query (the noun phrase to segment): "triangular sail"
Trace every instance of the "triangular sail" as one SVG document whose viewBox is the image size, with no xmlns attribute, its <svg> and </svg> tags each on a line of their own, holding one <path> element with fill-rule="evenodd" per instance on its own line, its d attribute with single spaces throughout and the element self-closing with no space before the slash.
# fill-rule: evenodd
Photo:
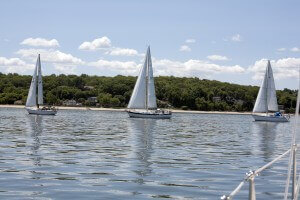
<svg viewBox="0 0 300 200">
<path fill-rule="evenodd" d="M 145 102 L 146 96 L 146 79 L 147 65 L 144 64 L 144 65 L 141 69 L 138 77 L 132 94 L 128 105 L 128 108 L 135 109 L 141 109 L 146 108 L 146 100 Z"/>
<path fill-rule="evenodd" d="M 268 107 L 268 111 L 278 111 L 278 107 L 276 93 L 275 85 L 273 76 L 273 72 L 270 63 L 270 61 L 268 61 L 268 85 L 267 92 L 268 90 L 267 97 Z"/>
<path fill-rule="evenodd" d="M 265 75 L 260 88 L 254 107 L 253 112 L 261 112 L 276 111 L 278 110 L 278 106 L 277 102 L 275 86 L 272 69 L 270 63 L 270 61 L 268 61 L 268 64 L 266 70 Z"/>
<path fill-rule="evenodd" d="M 136 83 L 130 100 L 128 106 L 128 108 L 135 109 L 153 109 L 157 108 L 156 101 L 155 89 L 153 75 L 151 56 L 150 51 L 150 47 L 148 47 L 146 55 L 144 64 L 141 70 Z"/>
<path fill-rule="evenodd" d="M 148 80 L 148 95 L 147 93 L 148 98 L 147 102 L 148 106 L 148 109 L 156 109 L 157 107 L 155 91 L 154 80 L 153 75 L 152 62 L 151 58 L 150 47 L 148 47 L 147 52 L 146 60 L 148 67 L 148 76 L 147 74 Z"/>
<path fill-rule="evenodd" d="M 38 55 L 37 63 L 38 69 L 38 103 L 39 105 L 43 105 L 43 84 L 42 79 L 41 66 L 40 55 Z"/>
<path fill-rule="evenodd" d="M 37 79 L 37 65 L 36 65 L 33 75 L 29 91 L 26 103 L 26 107 L 29 107 L 36 106 L 36 95 Z"/>
<path fill-rule="evenodd" d="M 266 112 L 268 111 L 267 98 L 267 88 L 268 74 L 267 70 L 269 69 L 266 69 L 266 74 L 265 72 L 264 78 L 260 87 L 256 101 L 254 107 L 253 112 Z"/>
</svg>

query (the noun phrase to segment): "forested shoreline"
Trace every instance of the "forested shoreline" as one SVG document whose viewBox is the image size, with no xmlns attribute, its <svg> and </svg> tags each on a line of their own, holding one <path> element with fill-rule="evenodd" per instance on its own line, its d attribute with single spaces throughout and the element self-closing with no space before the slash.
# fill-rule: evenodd
<svg viewBox="0 0 300 200">
<path fill-rule="evenodd" d="M 156 93 L 158 106 L 164 108 L 173 108 L 187 110 L 220 111 L 252 111 L 259 88 L 255 86 L 247 86 L 205 79 L 167 76 L 160 76 L 155 78 Z M 65 105 L 70 101 L 74 102 L 79 106 L 116 107 L 126 107 L 129 101 L 137 77 L 129 76 L 118 76 L 112 77 L 80 75 L 54 75 L 43 76 L 44 98 L 46 104 L 53 105 Z M 0 104 L 25 104 L 32 77 L 28 75 L 8 74 L 4 74 L 0 73 Z M 277 91 L 278 104 L 287 112 L 294 112 L 296 103 L 296 90 L 285 89 Z"/>
</svg>

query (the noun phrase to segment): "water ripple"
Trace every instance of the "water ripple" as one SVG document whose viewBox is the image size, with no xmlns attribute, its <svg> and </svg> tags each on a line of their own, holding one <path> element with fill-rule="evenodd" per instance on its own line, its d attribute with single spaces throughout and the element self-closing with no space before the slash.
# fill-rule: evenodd
<svg viewBox="0 0 300 200">
<path fill-rule="evenodd" d="M 247 171 L 262 166 L 287 149 L 290 144 L 291 123 L 280 124 L 264 123 L 254 123 L 251 116 L 192 114 L 175 114 L 171 120 L 131 119 L 124 112 L 88 111 L 67 111 L 61 110 L 57 116 L 30 116 L 23 109 L 1 108 L 0 125 L 0 199 L 141 199 L 218 199 L 221 195 L 229 193 L 240 182 Z M 285 159 L 264 172 L 256 180 L 258 199 L 282 199 L 285 181 L 287 160 Z M 247 198 L 247 191 L 243 190 L 237 197 L 241 199 Z"/>
</svg>

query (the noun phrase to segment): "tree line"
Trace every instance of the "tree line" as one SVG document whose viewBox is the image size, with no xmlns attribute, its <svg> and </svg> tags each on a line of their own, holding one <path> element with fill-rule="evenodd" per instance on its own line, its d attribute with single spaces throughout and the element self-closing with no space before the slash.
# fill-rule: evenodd
<svg viewBox="0 0 300 200">
<path fill-rule="evenodd" d="M 259 88 L 255 86 L 247 86 L 212 80 L 193 78 L 166 76 L 155 77 L 155 82 L 158 107 L 167 108 L 174 108 L 187 110 L 220 111 L 252 111 Z M 119 107 L 126 107 L 128 103 L 137 78 L 132 76 L 123 76 L 119 75 L 114 77 L 94 76 L 83 74 L 79 76 L 75 75 L 53 75 L 43 76 L 44 96 L 45 103 L 51 105 L 62 105 L 65 100 L 74 100 L 84 106 Z M 4 74 L 0 73 L 0 104 L 14 104 L 16 103 L 25 104 L 32 77 L 27 75 L 21 75 L 14 73 Z M 285 112 L 294 112 L 296 103 L 297 90 L 284 89 L 282 90 L 277 90 L 277 95 L 278 103 L 283 106 Z M 98 99 L 96 104 L 88 100 L 89 97 L 95 97 Z"/>
</svg>

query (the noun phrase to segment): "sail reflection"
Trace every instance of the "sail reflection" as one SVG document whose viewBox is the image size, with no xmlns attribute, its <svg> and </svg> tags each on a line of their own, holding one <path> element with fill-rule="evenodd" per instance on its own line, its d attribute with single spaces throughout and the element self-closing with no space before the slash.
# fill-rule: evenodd
<svg viewBox="0 0 300 200">
<path fill-rule="evenodd" d="M 260 122 L 258 123 L 252 123 L 252 132 L 254 136 L 256 136 L 259 141 L 259 146 L 262 152 L 263 157 L 267 162 L 271 160 L 275 150 L 276 150 L 276 143 L 275 141 L 277 133 L 277 129 L 278 123 Z"/>
<path fill-rule="evenodd" d="M 151 169 L 152 162 L 150 161 L 151 159 L 151 155 L 153 151 L 152 147 L 153 143 L 153 133 L 154 133 L 153 129 L 155 126 L 156 120 L 148 119 L 132 119 L 130 120 L 129 121 L 129 130 L 132 136 L 133 148 L 133 152 L 135 159 L 136 157 L 137 163 L 135 167 L 134 166 L 134 171 L 138 176 L 137 182 L 140 184 L 144 184 L 144 178 L 152 173 L 152 167 Z"/>
<path fill-rule="evenodd" d="M 29 121 L 29 125 L 28 129 L 31 137 L 30 140 L 29 144 L 31 151 L 31 158 L 33 159 L 34 165 L 40 166 L 41 158 L 41 156 L 39 150 L 41 143 L 39 138 L 42 133 L 43 129 L 42 124 L 42 116 L 36 115 L 27 115 L 28 121 Z"/>
</svg>

